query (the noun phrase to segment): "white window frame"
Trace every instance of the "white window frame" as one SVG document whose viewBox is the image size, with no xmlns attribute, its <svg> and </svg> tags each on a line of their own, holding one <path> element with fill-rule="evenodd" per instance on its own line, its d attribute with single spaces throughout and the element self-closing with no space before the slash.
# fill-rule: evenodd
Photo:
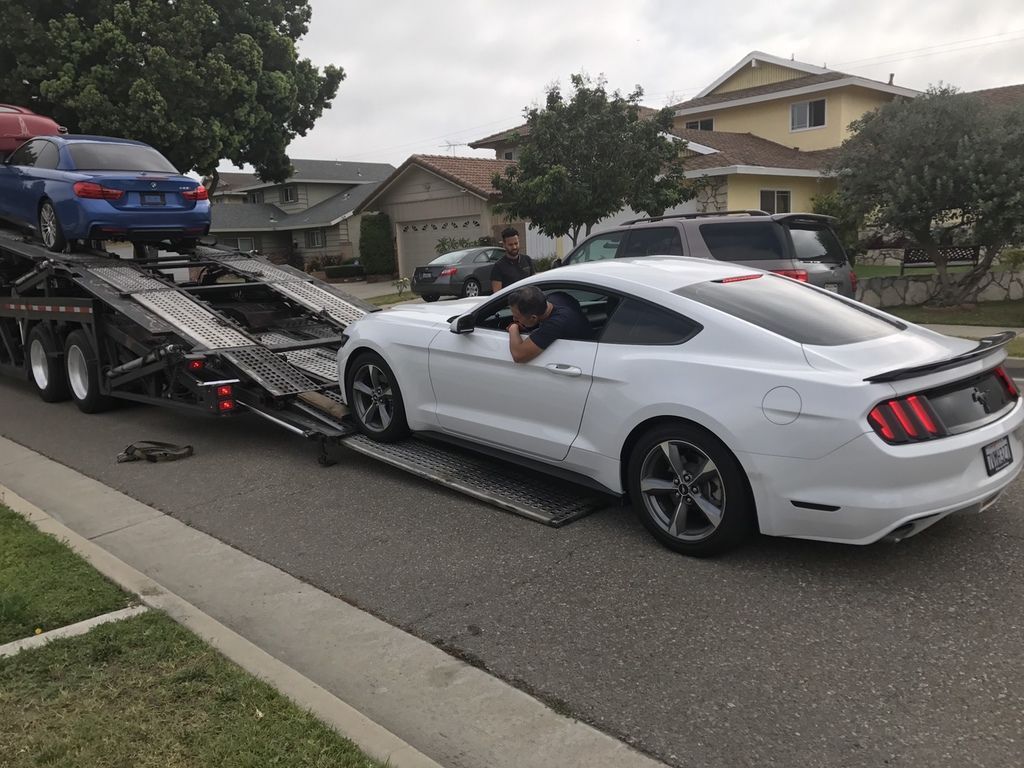
<svg viewBox="0 0 1024 768">
<path fill-rule="evenodd" d="M 825 127 L 827 124 L 827 99 L 821 98 L 792 103 L 790 106 L 790 132 L 798 132 L 812 130 Z M 819 125 L 810 125 L 811 111 L 811 105 L 819 102 L 822 104 L 822 123 Z M 798 125 L 797 115 L 802 111 L 803 125 Z"/>
<path fill-rule="evenodd" d="M 255 237 L 238 236 L 236 247 L 238 251 L 245 253 L 255 250 Z M 244 246 L 248 245 L 248 247 Z"/>
<path fill-rule="evenodd" d="M 324 230 L 320 229 L 314 229 L 310 230 L 306 230 L 304 234 L 305 248 L 321 248 L 325 247 L 325 239 Z"/>
<path fill-rule="evenodd" d="M 761 189 L 759 196 L 759 206 L 763 201 L 763 195 L 768 194 L 772 194 L 773 200 L 773 204 L 770 211 L 767 207 L 762 206 L 762 210 L 766 210 L 769 214 L 782 213 L 792 213 L 792 191 L 788 189 Z M 787 211 L 779 211 L 779 194 L 787 196 L 788 200 Z"/>
<path fill-rule="evenodd" d="M 714 117 L 709 118 L 703 118 L 696 120 L 687 121 L 684 125 L 685 128 L 689 130 L 697 130 L 714 131 Z M 700 127 L 702 123 L 709 123 L 711 127 L 705 128 Z"/>
<path fill-rule="evenodd" d="M 280 202 L 284 204 L 297 202 L 298 198 L 297 185 L 286 185 L 281 188 Z"/>
</svg>

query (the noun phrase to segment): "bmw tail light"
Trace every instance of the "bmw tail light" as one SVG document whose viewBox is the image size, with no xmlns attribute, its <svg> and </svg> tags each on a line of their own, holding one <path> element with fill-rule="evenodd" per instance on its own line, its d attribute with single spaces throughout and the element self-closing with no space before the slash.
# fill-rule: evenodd
<svg viewBox="0 0 1024 768">
<path fill-rule="evenodd" d="M 442 277 L 455 275 L 457 272 L 457 267 L 447 267 L 441 271 L 440 276 Z"/>
<path fill-rule="evenodd" d="M 73 188 L 74 193 L 78 198 L 93 199 L 118 200 L 124 196 L 124 191 L 103 186 L 94 182 L 89 182 L 81 181 L 74 183 Z"/>
<path fill-rule="evenodd" d="M 773 270 L 774 273 L 786 277 L 794 279 L 801 282 L 808 282 L 808 273 L 806 270 L 796 269 L 784 269 L 780 270 Z"/>
<path fill-rule="evenodd" d="M 208 191 L 204 185 L 198 185 L 197 187 L 182 192 L 182 197 L 187 200 L 195 201 L 206 200 L 208 199 Z"/>
<path fill-rule="evenodd" d="M 949 434 L 926 397 L 922 395 L 911 396 L 888 400 L 874 407 L 868 415 L 868 422 L 877 435 L 889 444 L 900 444 L 924 441 Z"/>
</svg>

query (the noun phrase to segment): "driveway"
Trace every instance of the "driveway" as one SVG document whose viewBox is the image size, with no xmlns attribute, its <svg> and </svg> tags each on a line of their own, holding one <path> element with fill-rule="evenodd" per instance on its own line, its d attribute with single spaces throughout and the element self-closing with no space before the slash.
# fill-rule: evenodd
<svg viewBox="0 0 1024 768">
<path fill-rule="evenodd" d="M 612 507 L 557 531 L 504 513 L 340 449 L 336 467 L 318 468 L 315 448 L 262 422 L 241 418 L 216 421 L 138 405 L 87 417 L 68 404 L 45 405 L 21 382 L 0 381 L 0 432 L 174 516 L 480 666 L 675 766 L 1019 766 L 1024 725 L 1024 557 L 1021 482 L 985 515 L 952 517 L 902 544 L 857 548 L 763 537 L 739 552 L 714 560 L 689 560 L 659 547 L 625 509 Z M 194 444 L 195 457 L 167 464 L 115 464 L 115 455 L 139 438 Z"/>
</svg>

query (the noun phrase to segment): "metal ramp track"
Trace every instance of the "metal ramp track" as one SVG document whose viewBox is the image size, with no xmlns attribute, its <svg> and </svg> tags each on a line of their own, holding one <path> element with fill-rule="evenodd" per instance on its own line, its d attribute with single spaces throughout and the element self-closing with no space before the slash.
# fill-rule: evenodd
<svg viewBox="0 0 1024 768">
<path fill-rule="evenodd" d="M 282 355 L 291 365 L 311 375 L 335 384 L 339 382 L 337 362 L 337 352 L 329 348 L 323 347 L 309 347 L 311 348 L 275 353 Z M 274 332 L 269 332 L 260 335 L 259 339 L 261 343 L 271 345 L 284 345 L 299 340 L 291 336 Z"/>
<path fill-rule="evenodd" d="M 362 434 L 342 439 L 341 444 L 353 450 L 503 509 L 553 527 L 560 527 L 614 503 L 610 497 L 568 482 L 551 479 L 542 474 L 510 465 L 506 462 L 445 444 L 441 446 L 415 437 L 396 443 L 384 444 L 373 441 Z"/>
<path fill-rule="evenodd" d="M 308 378 L 278 354 L 260 346 L 248 346 L 243 348 L 233 349 L 220 352 L 221 356 L 243 371 L 251 378 L 273 394 L 279 396 L 295 394 L 318 390 L 320 385 Z"/>
</svg>

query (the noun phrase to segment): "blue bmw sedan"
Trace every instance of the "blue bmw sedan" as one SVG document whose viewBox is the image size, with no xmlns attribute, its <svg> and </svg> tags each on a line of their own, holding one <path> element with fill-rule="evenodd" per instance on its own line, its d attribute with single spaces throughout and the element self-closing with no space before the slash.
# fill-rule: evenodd
<svg viewBox="0 0 1024 768">
<path fill-rule="evenodd" d="M 123 240 L 146 243 L 168 240 L 175 245 L 186 245 L 207 234 L 210 226 L 210 207 L 207 191 L 198 181 L 182 175 L 157 150 L 141 142 L 97 136 L 71 135 L 36 137 L 24 143 L 0 165 L 0 218 L 34 229 L 48 249 L 60 252 L 78 240 Z"/>
</svg>

